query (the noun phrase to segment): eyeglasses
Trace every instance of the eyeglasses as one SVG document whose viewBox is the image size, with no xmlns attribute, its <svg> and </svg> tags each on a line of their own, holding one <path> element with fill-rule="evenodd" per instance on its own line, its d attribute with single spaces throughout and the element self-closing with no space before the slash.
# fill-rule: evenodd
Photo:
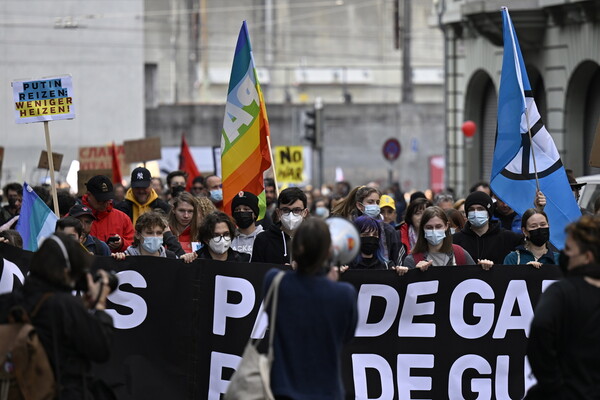
<svg viewBox="0 0 600 400">
<path fill-rule="evenodd" d="M 217 235 L 213 236 L 214 241 L 218 243 L 223 239 L 229 240 L 231 237 L 230 233 L 228 232 L 221 235 Z"/>
<path fill-rule="evenodd" d="M 297 216 L 301 215 L 304 210 L 303 208 L 296 208 L 292 209 L 285 207 L 280 209 L 282 215 L 288 215 L 291 213 L 292 213 Z"/>
</svg>

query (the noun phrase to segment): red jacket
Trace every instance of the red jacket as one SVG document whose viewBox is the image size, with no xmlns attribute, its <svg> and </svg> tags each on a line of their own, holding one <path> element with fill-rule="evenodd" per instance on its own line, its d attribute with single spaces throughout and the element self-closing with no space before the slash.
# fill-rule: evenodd
<svg viewBox="0 0 600 400">
<path fill-rule="evenodd" d="M 185 252 L 186 253 L 191 253 L 192 251 L 192 247 L 191 242 L 193 241 L 191 235 L 191 225 L 189 225 L 189 226 L 185 228 L 183 232 L 178 236 L 179 243 L 180 243 L 182 248 Z"/>
<path fill-rule="evenodd" d="M 92 209 L 94 216 L 98 219 L 93 221 L 91 228 L 90 234 L 96 237 L 100 240 L 106 242 L 109 237 L 117 233 L 122 239 L 122 244 L 121 248 L 114 250 L 111 249 L 112 252 L 121 252 L 127 249 L 133 242 L 134 231 L 132 223 L 129 217 L 124 213 L 114 208 L 111 202 L 106 211 L 100 212 L 92 208 L 89 204 L 87 194 L 82 197 L 82 203 Z"/>
</svg>

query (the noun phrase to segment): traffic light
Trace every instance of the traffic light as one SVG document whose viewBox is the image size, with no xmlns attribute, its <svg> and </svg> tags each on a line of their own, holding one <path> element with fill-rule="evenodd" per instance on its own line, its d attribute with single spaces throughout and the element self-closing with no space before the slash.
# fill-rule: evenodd
<svg viewBox="0 0 600 400">
<path fill-rule="evenodd" d="M 313 146 L 316 144 L 317 136 L 317 121 L 316 110 L 313 109 L 304 111 L 304 126 L 305 132 L 304 139 L 310 142 Z"/>
</svg>

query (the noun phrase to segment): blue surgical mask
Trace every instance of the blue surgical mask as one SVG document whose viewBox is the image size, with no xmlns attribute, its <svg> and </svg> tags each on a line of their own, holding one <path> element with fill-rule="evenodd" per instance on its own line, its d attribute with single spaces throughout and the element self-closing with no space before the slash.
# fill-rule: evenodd
<svg viewBox="0 0 600 400">
<path fill-rule="evenodd" d="M 223 200 L 223 198 L 222 189 L 218 188 L 220 189 L 211 190 L 210 193 L 210 197 L 214 200 L 218 202 Z"/>
<path fill-rule="evenodd" d="M 489 215 L 487 211 L 482 210 L 478 210 L 476 211 L 469 211 L 468 214 L 468 220 L 471 224 L 473 226 L 477 228 L 484 226 L 488 221 L 489 219 Z"/>
<path fill-rule="evenodd" d="M 322 218 L 327 218 L 329 215 L 329 210 L 325 207 L 316 207 L 315 212 L 316 215 Z"/>
<path fill-rule="evenodd" d="M 380 206 L 376 204 L 372 204 L 364 205 L 363 203 L 364 209 L 364 214 L 372 218 L 375 218 L 379 216 L 380 212 Z"/>
<path fill-rule="evenodd" d="M 143 249 L 150 253 L 156 253 L 161 247 L 163 243 L 163 239 L 162 235 L 157 237 L 143 237 L 143 241 L 141 245 L 142 245 Z"/>
<path fill-rule="evenodd" d="M 426 229 L 424 233 L 425 237 L 426 240 L 433 246 L 435 246 L 439 244 L 443 241 L 446 236 L 446 234 L 445 230 Z"/>
</svg>

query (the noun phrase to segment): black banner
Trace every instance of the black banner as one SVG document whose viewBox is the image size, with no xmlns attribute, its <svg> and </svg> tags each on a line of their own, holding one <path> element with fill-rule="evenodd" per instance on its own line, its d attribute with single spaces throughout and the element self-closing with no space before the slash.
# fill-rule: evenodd
<svg viewBox="0 0 600 400">
<path fill-rule="evenodd" d="M 487 272 L 476 266 L 430 268 L 426 273 L 415 269 L 400 277 L 393 271 L 347 271 L 341 278 L 357 287 L 359 320 L 355 338 L 345 350 L 343 357 L 343 375 L 348 399 L 420 399 L 424 398 L 475 399 L 519 399 L 532 383 L 525 355 L 527 334 L 535 305 L 543 289 L 561 276 L 557 267 L 544 266 L 539 271 L 529 266 L 495 266 Z M 108 312 L 113 315 L 116 331 L 111 361 L 96 368 L 96 373 L 115 387 L 120 399 L 219 399 L 224 392 L 253 327 L 262 336 L 267 324 L 265 313 L 260 313 L 263 275 L 272 265 L 243 264 L 200 260 L 188 265 L 181 261 L 139 256 L 116 262 L 111 257 L 97 257 L 97 267 L 119 272 L 120 288 L 109 297 Z M 0 254 L 3 258 L 0 288 L 3 293 L 19 285 L 26 273 L 31 253 L 0 244 Z"/>
</svg>

